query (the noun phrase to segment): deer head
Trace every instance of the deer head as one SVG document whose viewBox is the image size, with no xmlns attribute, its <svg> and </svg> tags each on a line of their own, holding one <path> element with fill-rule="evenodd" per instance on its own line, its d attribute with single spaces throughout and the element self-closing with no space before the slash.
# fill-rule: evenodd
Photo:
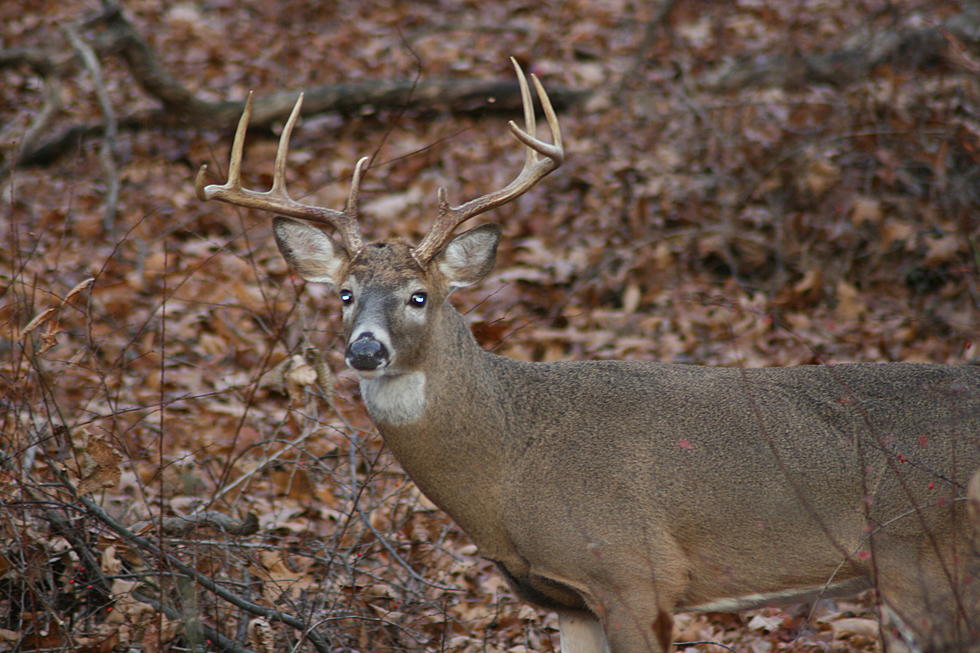
<svg viewBox="0 0 980 653">
<path fill-rule="evenodd" d="M 290 138 L 302 105 L 301 93 L 282 132 L 275 162 L 272 187 L 264 192 L 243 188 L 240 178 L 244 139 L 252 109 L 252 94 L 248 98 L 234 138 L 226 184 L 205 186 L 206 166 L 202 166 L 196 178 L 196 193 L 201 200 L 214 199 L 243 207 L 260 209 L 287 216 L 275 218 L 274 233 L 281 252 L 293 269 L 307 281 L 329 283 L 338 290 L 342 303 L 347 342 L 346 361 L 363 376 L 397 374 L 416 367 L 425 351 L 433 312 L 438 312 L 453 289 L 479 282 L 492 269 L 500 233 L 497 225 L 483 225 L 453 237 L 454 230 L 467 220 L 519 197 L 562 163 L 564 154 L 558 121 L 547 94 L 536 76 L 530 75 L 551 131 L 552 144 L 536 138 L 534 106 L 526 78 L 517 62 L 512 59 L 522 94 L 525 125 L 524 130 L 512 121 L 508 124 L 513 136 L 527 147 L 523 168 L 509 185 L 457 206 L 450 205 L 445 188 L 439 188 L 436 221 L 421 242 L 414 247 L 398 242 L 380 242 L 364 245 L 358 222 L 358 189 L 369 160 L 366 156 L 356 163 L 345 208 L 340 211 L 293 201 L 286 188 L 285 170 Z M 308 223 L 325 224 L 336 229 L 333 237 Z"/>
</svg>

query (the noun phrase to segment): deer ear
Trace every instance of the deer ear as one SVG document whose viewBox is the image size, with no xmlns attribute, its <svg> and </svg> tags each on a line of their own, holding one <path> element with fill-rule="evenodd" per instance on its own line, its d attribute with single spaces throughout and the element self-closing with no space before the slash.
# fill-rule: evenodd
<svg viewBox="0 0 980 653">
<path fill-rule="evenodd" d="M 348 254 L 342 246 L 336 244 L 329 236 L 319 229 L 305 222 L 277 216 L 274 221 L 274 234 L 280 252 L 292 269 L 307 281 L 326 283 L 337 285 L 341 280 L 339 275 L 349 261 Z"/>
<path fill-rule="evenodd" d="M 500 227 L 495 224 L 485 224 L 465 232 L 455 237 L 433 258 L 438 269 L 453 288 L 467 286 L 482 280 L 491 270 L 495 261 L 496 251 L 500 238 Z"/>
</svg>

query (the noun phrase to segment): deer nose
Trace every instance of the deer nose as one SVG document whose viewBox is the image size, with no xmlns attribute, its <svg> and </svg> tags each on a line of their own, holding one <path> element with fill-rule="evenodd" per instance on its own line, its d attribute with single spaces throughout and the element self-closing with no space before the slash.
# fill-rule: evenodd
<svg viewBox="0 0 980 653">
<path fill-rule="evenodd" d="M 389 355 L 387 349 L 382 342 L 374 338 L 371 333 L 367 332 L 361 334 L 358 338 L 349 344 L 346 353 L 346 360 L 349 366 L 357 370 L 364 371 L 375 370 L 388 363 Z"/>
</svg>

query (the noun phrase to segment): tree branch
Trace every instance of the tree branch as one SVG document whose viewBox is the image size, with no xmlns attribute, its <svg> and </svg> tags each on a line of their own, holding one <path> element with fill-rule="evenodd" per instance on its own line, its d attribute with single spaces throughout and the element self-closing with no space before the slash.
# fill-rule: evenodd
<svg viewBox="0 0 980 653">
<path fill-rule="evenodd" d="M 975 51 L 980 45 L 980 2 L 969 2 L 962 11 L 940 25 L 911 29 L 861 29 L 853 33 L 841 49 L 816 52 L 797 51 L 790 54 L 760 58 L 755 56 L 734 61 L 706 75 L 706 86 L 721 91 L 752 86 L 797 87 L 810 84 L 824 84 L 841 87 L 866 78 L 877 66 L 886 65 L 905 70 L 917 70 L 946 65 L 970 69 L 973 63 L 964 59 L 963 45 Z"/>
<path fill-rule="evenodd" d="M 83 504 L 91 514 L 124 539 L 141 549 L 167 562 L 171 567 L 193 579 L 199 584 L 226 601 L 250 613 L 283 623 L 303 633 L 305 637 L 319 653 L 327 653 L 329 648 L 321 636 L 299 617 L 248 601 L 229 591 L 201 572 L 159 548 L 156 543 L 135 534 L 111 516 L 97 504 L 87 497 L 77 496 L 77 500 Z M 69 490 L 75 490 L 69 485 Z"/>
<path fill-rule="evenodd" d="M 259 526 L 257 516 L 253 513 L 248 513 L 244 519 L 240 520 L 225 514 L 215 511 L 205 511 L 194 515 L 170 517 L 134 524 L 131 530 L 138 532 L 147 526 L 160 525 L 162 533 L 168 536 L 186 536 L 195 530 L 201 528 L 211 528 L 230 535 L 243 536 L 251 535 L 257 532 Z"/>
<path fill-rule="evenodd" d="M 81 37 L 76 26 L 68 25 L 63 28 L 67 38 L 81 58 L 92 79 L 104 118 L 103 139 L 100 148 L 100 159 L 106 179 L 105 203 L 103 209 L 103 226 L 107 233 L 114 227 L 119 193 L 119 176 L 116 161 L 116 138 L 118 129 L 116 116 L 106 89 L 101 67 L 94 51 Z"/>
<path fill-rule="evenodd" d="M 251 127 L 264 128 L 287 117 L 301 89 L 305 94 L 303 115 L 312 115 L 327 112 L 358 113 L 365 107 L 411 109 L 438 109 L 458 113 L 515 112 L 521 108 L 520 91 L 516 82 L 448 78 L 419 81 L 375 81 L 352 84 L 324 85 L 271 93 L 255 98 Z M 167 70 L 158 54 L 147 42 L 115 3 L 108 2 L 102 13 L 85 22 L 86 26 L 102 21 L 108 28 L 95 49 L 100 52 L 115 52 L 125 61 L 132 76 L 144 91 L 161 102 L 160 108 L 124 116 L 115 121 L 115 129 L 135 130 L 148 128 L 171 127 L 199 130 L 232 130 L 240 115 L 245 101 L 208 101 L 198 97 Z M 42 129 L 31 130 L 31 140 L 25 137 L 14 165 L 18 167 L 36 166 L 49 164 L 87 138 L 108 136 L 109 124 L 105 123 L 74 125 L 41 142 Z M 30 49 L 0 50 L 0 67 L 27 65 L 40 74 L 69 71 L 79 63 L 76 56 Z M 551 87 L 548 94 L 558 110 L 587 98 L 589 91 Z"/>
</svg>

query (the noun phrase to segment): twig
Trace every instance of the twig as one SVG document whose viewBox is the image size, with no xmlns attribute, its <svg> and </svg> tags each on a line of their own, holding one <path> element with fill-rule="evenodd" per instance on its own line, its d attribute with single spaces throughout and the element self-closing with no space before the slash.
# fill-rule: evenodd
<svg viewBox="0 0 980 653">
<path fill-rule="evenodd" d="M 415 571 L 398 553 L 391 544 L 372 524 L 369 517 L 358 504 L 355 508 L 362 521 L 384 548 L 394 559 L 401 566 L 418 582 L 426 586 L 444 591 L 453 592 L 458 592 L 462 591 L 460 588 L 447 586 L 428 580 Z M 406 586 L 407 589 L 417 594 L 422 594 L 415 590 Z"/>
<path fill-rule="evenodd" d="M 220 648 L 233 653 L 255 653 L 250 649 L 242 646 L 226 636 L 202 623 L 201 626 L 205 637 Z M 162 603 L 138 591 L 130 593 L 133 598 L 152 607 L 156 610 L 162 612 L 170 619 L 176 621 L 180 621 L 182 616 L 177 610 Z"/>
<path fill-rule="evenodd" d="M 87 574 L 92 578 L 91 585 L 97 586 L 98 592 L 107 597 L 111 595 L 111 583 L 102 572 L 99 561 L 89 545 L 81 536 L 84 531 L 80 531 L 72 526 L 65 517 L 52 510 L 46 510 L 40 514 L 50 525 L 53 531 L 64 537 L 78 556 L 80 562 L 85 568 Z"/>
<path fill-rule="evenodd" d="M 222 587 L 209 577 L 164 551 L 155 543 L 134 533 L 111 516 L 97 504 L 87 497 L 77 496 L 77 500 L 85 506 L 91 514 L 124 539 L 142 549 L 164 560 L 171 566 L 189 577 L 219 597 L 248 612 L 280 622 L 302 632 L 315 649 L 322 653 L 328 653 L 331 649 L 319 634 L 308 628 L 308 624 L 296 616 L 249 602 Z M 74 488 L 66 482 L 66 489 L 75 494 Z"/>
<path fill-rule="evenodd" d="M 268 469 L 270 465 L 313 435 L 315 430 L 309 429 L 284 445 L 277 451 L 268 456 L 259 466 L 240 476 L 230 483 L 224 484 L 217 490 L 208 502 L 202 504 L 186 518 L 196 518 L 202 514 L 207 514 L 204 510 L 229 492 L 251 481 L 254 476 Z"/>
</svg>

